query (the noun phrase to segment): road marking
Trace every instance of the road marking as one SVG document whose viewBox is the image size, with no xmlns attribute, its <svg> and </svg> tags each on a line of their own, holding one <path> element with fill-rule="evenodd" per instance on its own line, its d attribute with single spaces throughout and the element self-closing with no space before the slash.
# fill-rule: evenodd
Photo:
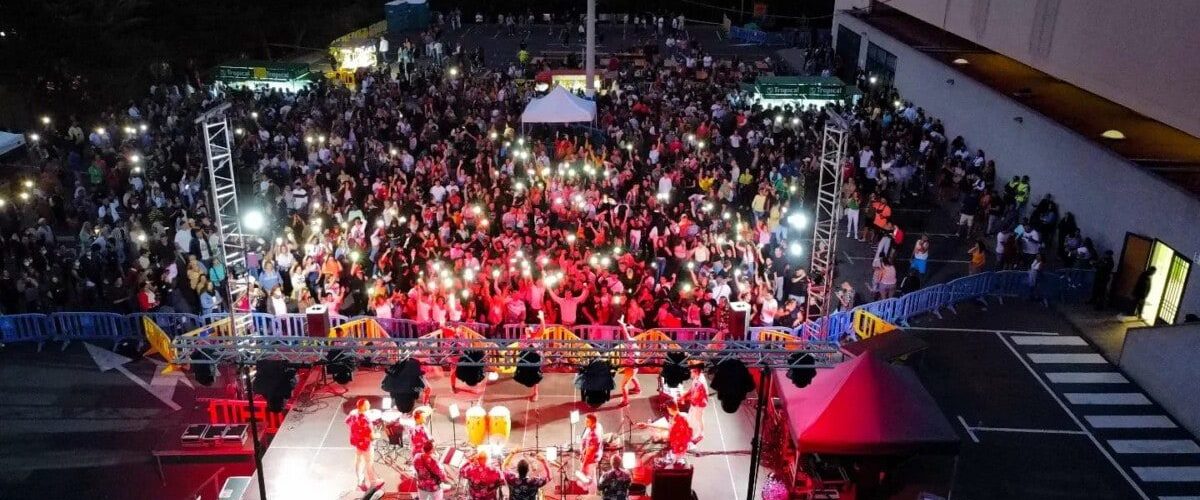
<svg viewBox="0 0 1200 500">
<path fill-rule="evenodd" d="M 967 424 L 963 417 L 960 414 L 957 418 L 966 431 L 974 443 L 979 443 L 979 440 L 972 427 Z"/>
<path fill-rule="evenodd" d="M 133 360 L 89 343 L 85 342 L 85 347 L 102 373 L 103 372 L 115 369 L 127 378 L 157 398 L 173 410 L 180 410 L 181 406 L 173 401 L 173 395 L 175 391 L 175 383 L 179 379 L 171 378 L 169 386 L 160 385 L 153 386 L 128 370 L 124 365 Z"/>
<path fill-rule="evenodd" d="M 1147 495 L 1126 471 L 1100 443 L 1098 439 L 1090 432 L 1086 428 L 1080 420 L 1042 378 L 1037 373 L 1032 366 L 1002 334 L 996 332 L 996 337 L 1000 339 L 1003 345 L 1008 348 L 1034 378 L 1077 426 L 1093 443 L 1096 448 L 1109 462 L 1143 500 L 1150 500 Z"/>
<path fill-rule="evenodd" d="M 1166 440 L 1147 439 L 1143 440 L 1112 440 L 1106 441 L 1116 453 L 1129 454 L 1183 454 L 1200 453 L 1200 448 L 1195 441 L 1189 439 L 1175 440 Z"/>
<path fill-rule="evenodd" d="M 1098 354 L 1093 353 L 1081 354 L 1032 353 L 1028 355 L 1031 361 L 1038 364 L 1107 364 L 1106 360 Z"/>
<path fill-rule="evenodd" d="M 1015 344 L 1025 346 L 1031 345 L 1086 346 L 1086 341 L 1078 336 L 1056 336 L 1052 337 L 1042 336 L 1011 336 L 1012 339 Z"/>
<path fill-rule="evenodd" d="M 1152 404 L 1142 393 L 1063 393 L 1068 401 L 1075 405 L 1150 405 Z"/>
<path fill-rule="evenodd" d="M 1119 384 L 1130 383 L 1120 372 L 1056 372 L 1054 373 L 1045 373 L 1046 377 L 1053 383 L 1066 384 Z"/>
<path fill-rule="evenodd" d="M 1157 500 L 1200 500 L 1200 496 L 1159 496 Z"/>
<path fill-rule="evenodd" d="M 1092 427 L 1096 428 L 1111 429 L 1137 429 L 1160 428 L 1176 428 L 1176 425 L 1167 417 L 1163 415 L 1090 415 L 1084 417 Z"/>
<path fill-rule="evenodd" d="M 730 460 L 729 455 L 725 455 L 724 459 L 726 463 L 732 490 L 734 494 L 734 500 L 738 500 L 737 487 L 732 470 L 732 466 Z M 728 450 L 729 448 L 726 442 L 725 436 L 721 422 L 720 415 L 715 415 L 715 419 L 717 424 L 718 432 L 721 443 L 721 448 L 724 450 Z M 709 414 L 714 412 L 705 412 Z"/>
<path fill-rule="evenodd" d="M 1145 482 L 1200 482 L 1200 466 L 1163 466 L 1159 467 L 1132 467 L 1133 471 Z"/>
</svg>

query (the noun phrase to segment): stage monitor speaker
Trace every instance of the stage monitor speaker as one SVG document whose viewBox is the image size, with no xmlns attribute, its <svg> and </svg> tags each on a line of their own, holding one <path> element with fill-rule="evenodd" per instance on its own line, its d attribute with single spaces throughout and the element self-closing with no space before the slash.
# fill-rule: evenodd
<svg viewBox="0 0 1200 500">
<path fill-rule="evenodd" d="M 306 321 L 306 330 L 309 337 L 328 337 L 330 332 L 330 319 L 329 312 L 326 306 L 322 304 L 319 304 L 308 307 L 305 311 Z"/>
<path fill-rule="evenodd" d="M 745 340 L 749 327 L 751 316 L 751 305 L 745 302 L 732 302 L 730 305 L 731 312 L 730 319 L 728 323 L 728 332 L 726 338 L 733 340 Z"/>
<path fill-rule="evenodd" d="M 654 468 L 653 477 L 650 492 L 652 500 L 690 500 L 692 496 L 691 491 L 694 469 L 690 466 L 676 467 Z"/>
</svg>

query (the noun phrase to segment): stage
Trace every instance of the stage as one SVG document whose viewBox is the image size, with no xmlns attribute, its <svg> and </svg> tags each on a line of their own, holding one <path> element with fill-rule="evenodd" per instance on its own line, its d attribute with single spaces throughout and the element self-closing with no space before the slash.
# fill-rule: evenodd
<svg viewBox="0 0 1200 500">
<path fill-rule="evenodd" d="M 350 384 L 343 386 L 332 382 L 312 384 L 295 403 L 262 459 L 268 499 L 360 499 L 364 494 L 356 486 L 348 428 L 343 421 L 359 397 L 367 397 L 377 409 L 385 395 L 379 386 L 384 375 L 383 369 L 359 370 Z M 448 408 L 455 403 L 463 412 L 480 399 L 485 410 L 501 404 L 512 412 L 512 429 L 507 448 L 513 450 L 555 447 L 564 451 L 572 439 L 570 412 L 577 408 L 581 414 L 595 413 L 605 432 L 627 436 L 628 422 L 649 422 L 662 416 L 656 402 L 656 375 L 638 375 L 643 391 L 631 397 L 628 407 L 620 407 L 620 394 L 614 390 L 612 400 L 596 411 L 579 402 L 571 374 L 547 374 L 541 383 L 539 400 L 531 403 L 527 398 L 530 390 L 506 376 L 471 388 L 460 382 L 458 394 L 451 394 L 448 377 L 439 369 L 426 367 L 426 379 L 433 389 L 431 431 L 440 455 L 452 439 Z M 695 468 L 693 489 L 701 499 L 742 499 L 746 497 L 754 397 L 752 392 L 739 414 L 724 414 L 714 394 L 704 417 L 704 438 L 686 458 Z M 384 490 L 394 499 L 401 469 L 407 469 L 407 447 L 394 466 L 386 463 L 390 457 L 376 456 L 376 471 L 386 483 Z M 639 449 L 648 453 L 662 446 L 649 443 L 649 430 L 633 430 L 630 449 Z M 460 444 L 467 439 L 463 415 L 459 416 L 455 433 Z M 241 498 L 248 500 L 259 499 L 256 479 Z M 544 490 L 544 498 L 558 498 L 549 489 L 558 484 L 558 471 Z M 448 474 L 456 479 L 457 470 L 447 467 Z M 575 425 L 576 441 L 583 423 Z M 458 498 L 451 490 L 445 498 Z M 540 467 L 534 464 L 534 472 L 540 474 Z M 573 463 L 560 457 L 559 463 Z M 605 451 L 608 456 L 619 451 Z M 765 472 L 760 472 L 760 485 Z"/>
</svg>

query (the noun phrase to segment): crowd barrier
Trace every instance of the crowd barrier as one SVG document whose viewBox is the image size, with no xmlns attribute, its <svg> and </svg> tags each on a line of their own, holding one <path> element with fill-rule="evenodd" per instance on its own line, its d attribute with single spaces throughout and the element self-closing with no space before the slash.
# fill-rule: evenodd
<svg viewBox="0 0 1200 500">
<path fill-rule="evenodd" d="M 944 310 L 956 313 L 956 305 L 971 301 L 986 302 L 990 298 L 1001 301 L 1006 297 L 1027 298 L 1044 303 L 1085 300 L 1091 293 L 1092 272 L 1088 270 L 1068 269 L 1043 274 L 1032 285 L 1029 273 L 1024 271 L 1001 271 L 976 274 L 933 286 L 899 297 L 863 304 L 851 310 L 838 311 L 795 328 L 767 327 L 749 328 L 748 338 L 753 339 L 759 330 L 783 332 L 814 342 L 841 343 L 856 340 L 855 311 L 864 311 L 895 325 L 908 326 L 911 319 L 927 314 L 940 318 Z M 124 338 L 145 335 L 142 318 L 149 318 L 169 335 L 174 336 L 228 318 L 226 313 L 199 315 L 180 313 L 142 313 L 126 315 L 98 312 L 60 312 L 62 313 L 0 315 L 0 343 L 36 342 L 40 347 L 46 342 L 60 342 L 64 349 L 72 341 L 110 341 L 115 343 Z M 274 336 L 305 336 L 307 323 L 304 314 L 275 315 L 255 312 L 249 314 L 248 324 L 252 334 Z M 374 318 L 382 329 L 391 338 L 417 338 L 437 330 L 437 324 L 403 319 Z M 469 328 L 486 337 L 501 340 L 518 340 L 537 324 L 506 324 L 497 326 L 471 322 L 455 322 L 448 325 Z M 608 340 L 641 333 L 642 329 L 600 325 L 582 325 L 565 328 L 584 340 Z M 718 331 L 711 328 L 665 328 L 659 330 L 675 340 L 712 340 Z M 331 317 L 331 328 L 363 317 L 335 316 Z"/>
</svg>

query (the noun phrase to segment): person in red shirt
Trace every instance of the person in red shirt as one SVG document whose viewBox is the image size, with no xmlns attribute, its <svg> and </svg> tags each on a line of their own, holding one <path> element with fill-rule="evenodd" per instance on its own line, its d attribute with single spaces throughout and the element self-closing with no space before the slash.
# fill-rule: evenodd
<svg viewBox="0 0 1200 500">
<path fill-rule="evenodd" d="M 580 470 L 576 472 L 577 478 L 582 485 L 589 485 L 595 475 L 597 466 L 601 458 L 603 451 L 602 429 L 595 414 L 588 414 L 585 418 L 585 428 L 581 437 L 581 447 L 582 451 L 581 460 L 582 464 Z"/>
<path fill-rule="evenodd" d="M 504 483 L 504 479 L 498 470 L 488 463 L 488 457 L 486 453 L 480 452 L 474 456 L 473 460 L 462 469 L 461 476 L 468 481 L 468 497 L 472 500 L 495 500 L 499 489 Z"/>
<path fill-rule="evenodd" d="M 689 446 L 693 441 L 693 431 L 687 417 L 678 411 L 678 407 L 673 403 L 668 403 L 667 408 L 668 420 L 670 423 L 667 439 L 670 453 L 676 457 L 680 457 L 685 454 Z"/>
<path fill-rule="evenodd" d="M 414 448 L 420 450 L 413 458 L 413 466 L 415 474 L 419 500 L 442 500 L 443 496 L 441 485 L 447 481 L 444 473 L 434 455 L 434 444 L 428 440 L 423 443 L 422 448 Z"/>
<path fill-rule="evenodd" d="M 359 489 L 366 491 L 373 487 L 381 486 L 383 482 L 379 480 L 374 470 L 373 455 L 373 431 L 367 413 L 370 409 L 370 403 L 365 399 L 358 399 L 356 407 L 345 419 L 345 423 L 349 426 L 350 436 L 350 443 L 355 451 L 355 470 Z"/>
</svg>

